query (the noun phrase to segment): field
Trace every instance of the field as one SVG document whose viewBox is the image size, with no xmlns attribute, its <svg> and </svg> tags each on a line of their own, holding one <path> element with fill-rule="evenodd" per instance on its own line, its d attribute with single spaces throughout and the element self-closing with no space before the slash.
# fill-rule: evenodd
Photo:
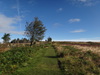
<svg viewBox="0 0 100 75">
<path fill-rule="evenodd" d="M 32 46 L 31 48 L 29 45 L 30 44 L 19 44 L 13 45 L 9 44 L 0 44 L 0 75 L 100 75 L 100 43 L 90 42 L 44 42 Z"/>
</svg>

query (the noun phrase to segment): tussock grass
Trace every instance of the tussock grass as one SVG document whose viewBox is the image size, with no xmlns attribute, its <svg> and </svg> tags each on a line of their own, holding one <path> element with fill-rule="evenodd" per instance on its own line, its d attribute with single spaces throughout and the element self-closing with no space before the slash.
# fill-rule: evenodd
<svg viewBox="0 0 100 75">
<path fill-rule="evenodd" d="M 56 50 L 59 57 L 59 60 L 61 64 L 61 66 L 65 74 L 66 75 L 100 75 L 100 56 L 96 54 L 91 51 L 85 51 L 85 52 L 80 49 L 75 48 L 71 46 L 62 46 L 62 51 L 57 48 L 58 47 L 56 44 Z"/>
<path fill-rule="evenodd" d="M 100 55 L 100 47 L 96 46 L 98 47 L 88 46 L 83 46 L 77 45 L 73 45 L 74 48 L 80 49 L 85 52 L 86 51 L 92 51 L 92 52 L 97 54 Z"/>
</svg>

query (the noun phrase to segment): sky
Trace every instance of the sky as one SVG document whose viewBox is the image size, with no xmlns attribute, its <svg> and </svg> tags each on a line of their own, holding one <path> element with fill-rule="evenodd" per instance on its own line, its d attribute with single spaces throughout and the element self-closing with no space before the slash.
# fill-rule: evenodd
<svg viewBox="0 0 100 75">
<path fill-rule="evenodd" d="M 45 40 L 49 37 L 50 37 L 54 40 L 52 41 L 100 41 L 100 0 L 0 0 L 0 42 L 2 42 L 2 41 L 1 37 L 5 34 L 3 33 L 10 33 L 11 41 L 12 39 L 21 38 L 19 39 L 26 37 L 24 34 L 26 22 L 30 22 L 34 21 L 34 17 L 38 17 L 43 23 L 47 30 L 45 33 L 45 36 L 43 40 Z"/>
</svg>

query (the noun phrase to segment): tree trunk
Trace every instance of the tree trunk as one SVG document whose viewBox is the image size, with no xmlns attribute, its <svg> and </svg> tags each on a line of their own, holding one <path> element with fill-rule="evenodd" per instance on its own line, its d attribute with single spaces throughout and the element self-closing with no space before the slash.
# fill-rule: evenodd
<svg viewBox="0 0 100 75">
<path fill-rule="evenodd" d="M 33 44 L 34 44 L 35 46 L 36 42 L 35 40 Z"/>
<path fill-rule="evenodd" d="M 33 45 L 33 41 L 31 41 L 30 44 L 31 47 Z"/>
<path fill-rule="evenodd" d="M 36 41 L 34 40 L 30 42 L 30 46 L 31 46 L 36 44 Z"/>
</svg>

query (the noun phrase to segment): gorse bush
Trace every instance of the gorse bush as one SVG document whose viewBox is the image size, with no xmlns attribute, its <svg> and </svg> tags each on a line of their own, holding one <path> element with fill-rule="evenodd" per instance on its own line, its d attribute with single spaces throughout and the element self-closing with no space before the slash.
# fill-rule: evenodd
<svg viewBox="0 0 100 75">
<path fill-rule="evenodd" d="M 36 49 L 39 47 L 33 47 L 35 48 L 29 47 L 18 47 L 20 48 L 14 47 L 16 48 L 13 48 L 10 50 L 3 53 L 0 53 L 0 72 L 1 74 L 8 73 L 6 74 L 13 73 L 17 68 L 22 67 L 29 65 L 26 63 L 25 62 L 29 60 L 31 57 L 33 52 L 39 49 Z"/>
</svg>

